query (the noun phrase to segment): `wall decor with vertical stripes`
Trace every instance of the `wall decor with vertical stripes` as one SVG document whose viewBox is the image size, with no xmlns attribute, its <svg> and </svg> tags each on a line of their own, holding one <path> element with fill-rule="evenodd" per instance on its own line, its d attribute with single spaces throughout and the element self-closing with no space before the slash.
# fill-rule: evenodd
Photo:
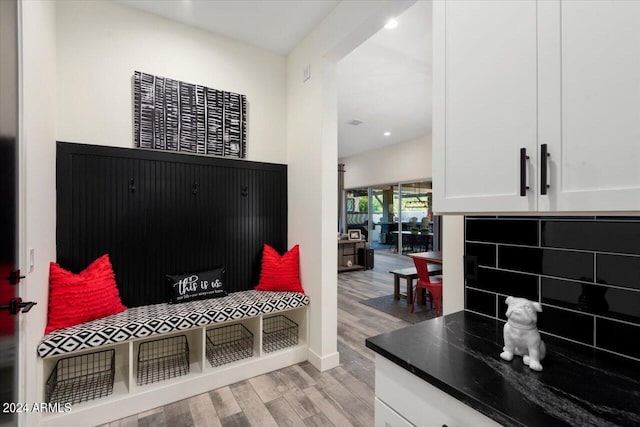
<svg viewBox="0 0 640 427">
<path fill-rule="evenodd" d="M 107 252 L 110 256 L 123 302 L 129 307 L 167 302 L 169 294 L 164 275 L 203 271 L 218 266 L 226 266 L 225 290 L 232 292 L 250 289 L 258 284 L 263 244 L 267 243 L 283 254 L 287 248 L 287 165 L 265 163 L 155 151 L 57 142 L 57 262 L 74 272 L 82 271 L 92 260 Z"/>
<path fill-rule="evenodd" d="M 510 295 L 527 298 L 541 303 L 544 311 L 538 315 L 538 325 L 541 332 L 640 360 L 640 217 L 474 217 L 465 218 L 465 309 L 506 321 L 506 297 Z"/>
<path fill-rule="evenodd" d="M 134 137 L 135 147 L 169 151 L 175 151 L 229 157 L 246 158 L 246 99 L 245 95 L 215 89 L 136 71 L 134 75 Z"/>
</svg>

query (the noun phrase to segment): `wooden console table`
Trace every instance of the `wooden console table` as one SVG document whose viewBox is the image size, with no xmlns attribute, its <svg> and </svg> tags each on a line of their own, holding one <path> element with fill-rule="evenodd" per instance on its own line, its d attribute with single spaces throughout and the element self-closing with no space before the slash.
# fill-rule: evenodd
<svg viewBox="0 0 640 427">
<path fill-rule="evenodd" d="M 365 266 L 358 264 L 358 249 L 366 249 L 366 240 L 348 240 L 338 240 L 338 272 L 361 270 L 365 269 Z M 352 262 L 352 266 L 348 268 L 347 264 L 348 260 Z"/>
</svg>

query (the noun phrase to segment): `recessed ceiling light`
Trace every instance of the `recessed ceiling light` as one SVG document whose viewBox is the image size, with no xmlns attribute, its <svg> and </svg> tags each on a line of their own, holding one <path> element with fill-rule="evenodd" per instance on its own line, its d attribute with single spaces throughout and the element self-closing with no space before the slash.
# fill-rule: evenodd
<svg viewBox="0 0 640 427">
<path fill-rule="evenodd" d="M 386 23 L 384 27 L 384 28 L 389 29 L 393 29 L 397 27 L 398 25 L 398 23 L 396 19 L 392 18 L 390 18 Z"/>
<path fill-rule="evenodd" d="M 385 131 L 383 135 L 386 136 L 390 136 L 391 134 L 391 133 L 387 131 L 386 133 Z"/>
</svg>

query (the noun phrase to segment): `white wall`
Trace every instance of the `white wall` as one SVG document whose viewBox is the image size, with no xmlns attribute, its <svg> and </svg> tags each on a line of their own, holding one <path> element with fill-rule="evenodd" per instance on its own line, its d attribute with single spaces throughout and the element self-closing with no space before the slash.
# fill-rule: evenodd
<svg viewBox="0 0 640 427">
<path fill-rule="evenodd" d="M 3 102 L 0 102 L 0 137 L 15 137 L 17 134 L 17 125 L 18 117 L 17 106 L 10 101 L 17 99 L 18 89 L 16 85 L 18 78 L 17 76 L 16 61 L 12 60 L 0 60 L 0 92 Z M 12 52 L 14 55 L 17 47 L 17 35 L 15 31 L 17 23 L 14 22 L 17 9 L 17 4 L 14 2 L 0 2 L 0 52 Z"/>
<path fill-rule="evenodd" d="M 442 222 L 442 230 L 443 242 L 442 246 L 443 258 L 443 314 L 450 314 L 464 309 L 464 266 L 463 262 L 464 250 L 464 216 L 460 215 L 444 215 Z"/>
<path fill-rule="evenodd" d="M 214 88 L 245 94 L 248 102 L 247 135 L 248 160 L 282 163 L 286 161 L 286 92 L 285 57 L 140 11 L 108 1 L 58 1 L 57 6 L 57 107 L 58 139 L 63 141 L 127 147 L 133 147 L 133 120 L 132 77 L 135 70 Z"/>
<path fill-rule="evenodd" d="M 20 385 L 24 386 L 21 402 L 43 402 L 43 396 L 37 395 L 38 385 L 43 381 L 41 373 L 36 370 L 36 347 L 43 334 L 47 318 L 49 261 L 55 260 L 55 237 L 56 223 L 55 200 L 55 149 L 56 59 L 55 3 L 47 1 L 21 1 L 21 23 L 22 63 L 20 75 L 21 122 L 19 142 L 20 146 L 20 227 L 20 263 L 22 271 L 28 273 L 26 278 L 21 284 L 20 294 L 24 301 L 35 301 L 39 303 L 29 313 L 19 316 L 21 345 Z M 28 247 L 35 250 L 35 269 L 30 273 L 26 262 Z M 37 425 L 37 414 L 27 414 L 27 425 Z"/>
<path fill-rule="evenodd" d="M 368 151 L 358 155 L 342 158 L 338 161 L 345 164 L 345 188 L 350 189 L 402 182 L 414 182 L 432 179 L 432 173 L 431 134 L 416 139 Z"/>
<path fill-rule="evenodd" d="M 414 1 L 356 1 L 342 2 L 287 56 L 287 162 L 289 166 L 289 244 L 299 243 L 301 250 L 301 272 L 303 285 L 310 298 L 310 362 L 322 371 L 338 365 L 337 340 L 337 161 L 337 119 L 336 62 L 381 28 L 389 17 L 398 15 L 409 7 Z M 307 82 L 302 81 L 303 69 L 309 63 L 311 67 L 311 77 Z"/>
</svg>

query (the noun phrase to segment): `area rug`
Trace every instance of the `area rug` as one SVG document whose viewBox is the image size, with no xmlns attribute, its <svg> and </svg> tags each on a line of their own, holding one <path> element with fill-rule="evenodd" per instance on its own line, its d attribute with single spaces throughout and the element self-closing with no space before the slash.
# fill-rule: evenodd
<svg viewBox="0 0 640 427">
<path fill-rule="evenodd" d="M 389 295 L 385 296 L 379 297 L 359 301 L 360 303 L 381 311 L 410 323 L 416 323 L 436 317 L 435 308 L 430 310 L 428 300 L 426 306 L 416 304 L 414 314 L 410 313 L 410 308 L 405 299 L 394 300 L 393 295 Z"/>
</svg>

